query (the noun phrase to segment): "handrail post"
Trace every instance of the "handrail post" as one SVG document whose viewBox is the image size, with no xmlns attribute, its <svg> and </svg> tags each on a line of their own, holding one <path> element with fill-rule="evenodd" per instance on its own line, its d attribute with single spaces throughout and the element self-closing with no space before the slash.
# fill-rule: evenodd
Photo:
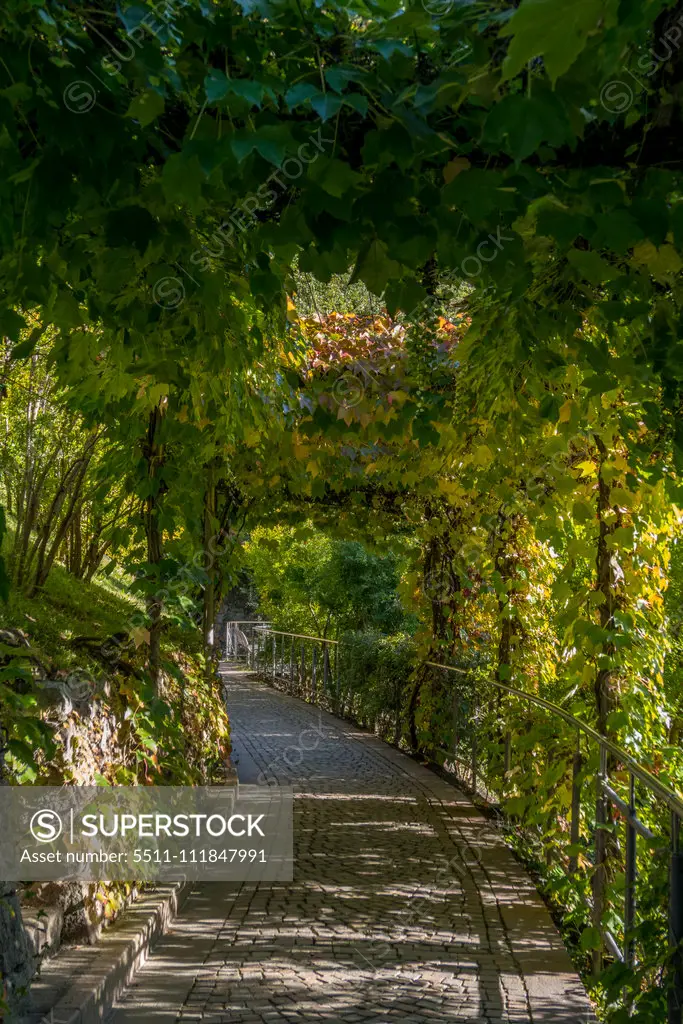
<svg viewBox="0 0 683 1024">
<path fill-rule="evenodd" d="M 605 825 L 607 821 L 606 800 L 604 785 L 607 779 L 607 749 L 600 743 L 600 765 L 596 780 L 596 817 L 595 840 L 595 862 L 593 878 L 593 925 L 602 936 L 602 923 L 604 912 L 604 901 L 606 882 L 606 861 L 607 849 Z M 593 950 L 592 959 L 593 974 L 596 978 L 601 973 L 603 961 L 603 953 L 601 945 L 598 949 Z"/>
<path fill-rule="evenodd" d="M 323 689 L 326 700 L 327 699 L 329 683 L 330 668 L 329 657 L 329 644 L 325 643 L 323 651 Z"/>
<path fill-rule="evenodd" d="M 510 697 L 548 711 L 575 731 L 576 745 L 571 764 L 571 855 L 565 854 L 570 872 L 578 873 L 581 854 L 592 860 L 590 875 L 592 895 L 588 902 L 598 948 L 592 953 L 592 969 L 596 977 L 602 973 L 606 954 L 622 963 L 628 972 L 639 969 L 639 947 L 636 937 L 638 879 L 643 866 L 638 859 L 638 837 L 654 845 L 658 837 L 636 814 L 636 798 L 641 786 L 671 812 L 671 840 L 668 887 L 669 949 L 660 951 L 658 980 L 667 1003 L 666 1024 L 683 1024 L 683 842 L 683 799 L 680 793 L 643 765 L 626 749 L 565 709 L 537 695 L 493 679 L 488 681 Z M 469 687 L 470 673 L 462 669 L 428 661 L 428 666 L 464 676 L 460 714 L 464 729 L 470 722 L 472 730 L 470 751 L 463 751 L 463 772 L 472 771 L 472 787 L 476 789 L 478 775 L 486 788 L 489 782 L 487 748 L 482 751 L 482 766 L 478 765 L 479 695 L 475 686 Z M 625 874 L 622 949 L 608 925 L 608 911 L 612 909 L 610 882 L 613 864 L 617 865 L 617 845 L 611 834 L 615 824 L 612 806 L 618 809 L 626 825 L 624 858 Z M 583 782 L 588 780 L 588 767 L 592 772 L 595 745 L 599 752 L 599 766 L 595 775 L 594 815 L 584 811 L 585 828 L 582 835 Z M 622 765 L 627 774 L 629 783 L 629 802 L 611 784 L 610 773 L 613 765 Z M 630 1016 L 636 994 L 624 984 L 621 1005 Z M 507 769 L 510 756 L 507 735 L 502 735 L 498 733 L 498 759 L 501 739 L 505 741 L 504 760 Z M 453 740 L 454 757 L 458 748 L 455 725 Z M 583 749 L 584 742 L 588 745 L 590 760 Z M 487 735 L 483 728 L 483 741 L 486 747 Z M 467 762 L 468 752 L 471 756 L 471 769 Z M 648 867 L 656 868 L 655 858 Z M 666 971 L 664 984 L 659 980 Z"/>
<path fill-rule="evenodd" d="M 680 817 L 672 810 L 671 819 L 671 841 L 668 915 L 669 919 L 669 939 L 672 953 L 668 999 L 668 1024 L 681 1024 L 683 1004 L 683 958 L 681 946 L 683 939 L 683 853 L 680 848 Z"/>
<path fill-rule="evenodd" d="M 458 738 L 458 712 L 457 689 L 457 683 L 453 688 L 452 711 L 452 724 L 453 742 L 452 740 L 454 764 L 457 775 L 457 760 Z"/>
<path fill-rule="evenodd" d="M 635 946 L 632 933 L 635 921 L 635 901 L 637 870 L 637 832 L 632 820 L 626 823 L 625 880 L 624 909 L 624 962 L 631 970 L 635 965 Z M 631 816 L 635 816 L 636 811 L 635 788 L 635 776 L 629 772 L 629 809 Z"/>
<path fill-rule="evenodd" d="M 276 636 L 273 632 L 272 639 L 272 680 L 274 683 L 276 676 Z"/>
<path fill-rule="evenodd" d="M 313 642 L 312 649 L 312 659 L 311 692 L 311 702 L 315 704 L 317 693 L 317 645 Z"/>
<path fill-rule="evenodd" d="M 478 710 L 476 686 L 476 681 L 473 688 L 472 709 L 472 722 L 473 726 L 472 731 L 472 789 L 476 793 L 477 783 L 477 770 L 478 766 L 477 762 L 478 750 L 477 723 L 478 715 Z"/>
<path fill-rule="evenodd" d="M 340 648 L 338 643 L 335 647 L 334 656 L 334 672 L 336 683 L 336 713 L 340 715 L 341 709 L 341 689 L 340 666 Z"/>
<path fill-rule="evenodd" d="M 302 639 L 301 646 L 301 672 L 299 684 L 299 693 L 305 693 L 305 673 L 306 669 L 305 650 L 305 644 Z"/>
<path fill-rule="evenodd" d="M 581 786 L 580 775 L 582 769 L 581 736 L 580 730 L 577 729 L 576 737 L 577 741 L 572 763 L 572 784 L 571 801 L 570 842 L 572 847 L 577 847 L 580 841 Z M 574 875 L 578 870 L 578 853 L 572 853 L 569 860 L 569 872 Z"/>
<path fill-rule="evenodd" d="M 289 677 L 288 681 L 290 690 L 291 692 L 294 688 L 294 639 L 292 636 L 290 646 L 289 673 Z"/>
</svg>

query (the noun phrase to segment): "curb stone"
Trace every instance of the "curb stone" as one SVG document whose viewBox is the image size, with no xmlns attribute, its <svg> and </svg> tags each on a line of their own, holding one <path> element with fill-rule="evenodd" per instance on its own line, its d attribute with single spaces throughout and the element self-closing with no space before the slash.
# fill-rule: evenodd
<svg viewBox="0 0 683 1024">
<path fill-rule="evenodd" d="M 22 921 L 32 950 L 35 957 L 40 958 L 50 952 L 55 954 L 61 945 L 61 935 L 63 927 L 64 916 L 63 909 L 57 904 L 34 908 L 22 906 Z"/>
<path fill-rule="evenodd" d="M 124 992 L 146 960 L 155 941 L 163 935 L 190 895 L 194 882 L 178 882 L 158 885 L 144 892 L 107 928 L 101 933 L 94 945 L 64 946 L 52 957 L 43 961 L 40 972 L 31 985 L 29 1009 L 21 1015 L 6 1019 L 6 1024 L 102 1024 L 119 996 Z M 239 790 L 237 773 L 229 755 L 223 761 L 223 785 Z M 31 927 L 31 938 L 36 941 L 35 929 Z"/>
<path fill-rule="evenodd" d="M 167 929 L 190 895 L 192 882 L 158 885 L 154 890 L 142 894 L 117 921 L 104 931 L 96 946 L 64 947 L 57 956 L 45 962 L 31 990 L 32 1007 L 29 1012 L 7 1024 L 102 1024 L 118 996 L 124 991 L 147 958 L 152 945 Z"/>
</svg>

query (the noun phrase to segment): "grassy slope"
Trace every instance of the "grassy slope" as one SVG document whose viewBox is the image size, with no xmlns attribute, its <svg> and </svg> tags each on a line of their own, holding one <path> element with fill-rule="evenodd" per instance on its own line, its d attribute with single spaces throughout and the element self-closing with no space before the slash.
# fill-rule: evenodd
<svg viewBox="0 0 683 1024">
<path fill-rule="evenodd" d="M 87 673 L 96 683 L 101 713 L 125 722 L 126 761 L 109 758 L 108 767 L 98 769 L 116 783 L 138 781 L 181 784 L 205 783 L 221 778 L 222 760 L 229 749 L 229 728 L 217 681 L 208 679 L 203 662 L 201 632 L 193 627 L 183 629 L 168 622 L 162 638 L 165 672 L 161 705 L 152 695 L 149 682 L 141 675 L 149 649 L 144 639 L 144 610 L 142 601 L 126 592 L 125 584 L 112 578 L 101 578 L 89 584 L 70 576 L 63 567 L 55 564 L 42 593 L 32 599 L 12 589 L 8 604 L 0 603 L 0 628 L 21 630 L 28 641 L 41 679 L 62 679 L 70 672 Z M 119 671 L 96 655 L 102 645 L 71 645 L 74 637 L 88 637 L 102 641 L 114 634 L 130 635 L 137 642 L 137 649 L 127 645 L 122 648 L 123 663 L 134 666 L 135 677 Z M 85 725 L 88 742 L 98 732 L 95 726 Z M 68 713 L 77 718 L 82 728 L 86 720 L 78 709 Z M 65 769 L 58 759 L 50 769 L 53 775 Z M 120 768 L 129 773 L 124 777 L 114 773 Z M 12 737 L 23 738 L 21 730 Z"/>
<path fill-rule="evenodd" d="M 53 568 L 42 593 L 33 599 L 12 589 L 8 604 L 0 603 L 0 628 L 13 628 L 22 630 L 42 661 L 53 668 L 68 669 L 79 667 L 92 667 L 86 649 L 71 647 L 68 641 L 78 636 L 105 638 L 119 632 L 128 633 L 142 622 L 143 602 L 126 592 L 125 585 L 112 577 L 100 577 L 91 583 L 76 579 L 57 563 Z M 162 647 L 166 654 L 182 649 L 190 655 L 198 654 L 201 646 L 198 631 L 168 627 L 164 632 Z"/>
<path fill-rule="evenodd" d="M 61 668 L 69 668 L 83 664 L 84 654 L 82 649 L 71 648 L 67 641 L 78 635 L 105 637 L 117 632 L 127 630 L 132 619 L 140 610 L 135 601 L 112 585 L 95 582 L 88 584 L 71 576 L 58 564 L 51 572 L 43 592 L 35 598 L 30 599 L 15 590 L 11 592 L 8 605 L 0 605 L 0 626 L 21 629 L 45 662 L 49 662 Z"/>
</svg>

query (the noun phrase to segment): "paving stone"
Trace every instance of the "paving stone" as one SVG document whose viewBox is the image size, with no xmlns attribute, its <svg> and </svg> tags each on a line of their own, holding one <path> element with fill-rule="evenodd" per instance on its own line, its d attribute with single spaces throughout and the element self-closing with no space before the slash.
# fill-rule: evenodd
<svg viewBox="0 0 683 1024">
<path fill-rule="evenodd" d="M 209 1020 L 215 1024 L 340 1024 L 429 1024 L 435 1020 L 479 1024 L 584 1024 L 594 1021 L 587 998 L 557 932 L 531 881 L 462 791 L 356 727 L 256 681 L 253 677 L 226 665 L 224 673 L 236 764 L 241 783 L 255 783 L 259 775 L 294 788 L 295 879 L 291 883 L 248 885 L 213 883 L 197 886 L 169 936 L 161 940 L 130 991 L 120 1002 L 110 1024 L 136 1019 L 146 1005 L 151 1021 Z M 164 979 L 170 975 L 186 979 L 185 997 L 164 996 Z M 192 945 L 198 924 L 202 932 L 201 954 Z"/>
</svg>

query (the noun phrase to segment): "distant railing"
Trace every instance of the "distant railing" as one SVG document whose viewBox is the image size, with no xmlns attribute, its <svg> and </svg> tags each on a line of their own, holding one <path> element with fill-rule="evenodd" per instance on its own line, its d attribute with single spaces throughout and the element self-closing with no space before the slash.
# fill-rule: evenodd
<svg viewBox="0 0 683 1024">
<path fill-rule="evenodd" d="M 377 728 L 396 745 L 400 740 L 402 682 L 395 679 L 387 684 L 382 708 L 359 717 L 362 699 L 351 678 L 354 674 L 350 669 L 350 651 L 348 645 L 330 639 L 270 629 L 259 631 L 255 636 L 250 653 L 250 666 L 274 685 L 301 699 L 318 705 L 342 717 L 349 717 L 372 729 Z"/>
<path fill-rule="evenodd" d="M 249 662 L 251 652 L 255 645 L 255 638 L 259 633 L 269 629 L 270 623 L 259 620 L 234 620 L 226 623 L 226 631 L 225 654 L 228 659 Z"/>
<path fill-rule="evenodd" d="M 667 1024 L 683 1024 L 683 853 L 680 840 L 683 799 L 615 743 L 557 704 L 476 672 L 428 661 L 419 670 L 430 674 L 435 693 L 446 693 L 451 720 L 451 746 L 434 751 L 443 767 L 488 801 L 503 809 L 520 790 L 520 778 L 533 780 L 550 774 L 550 782 L 540 782 L 532 793 L 544 796 L 534 822 L 545 812 L 560 830 L 548 828 L 553 837 L 546 847 L 548 863 L 560 864 L 569 879 L 590 878 L 590 895 L 586 902 L 592 924 L 603 945 L 592 950 L 593 971 L 596 976 L 601 972 L 605 953 L 631 970 L 639 969 L 638 910 L 639 894 L 654 931 L 660 908 L 668 923 L 669 947 L 658 959 L 667 1001 Z M 271 630 L 263 623 L 255 623 L 247 663 L 262 677 L 304 699 L 342 714 L 346 708 L 342 644 L 323 638 Z M 516 826 L 525 827 L 525 815 L 513 815 Z M 634 991 L 624 997 L 624 1004 L 631 1010 Z M 533 738 L 534 730 L 544 735 L 541 747 Z M 624 845 L 618 835 L 619 819 L 624 825 Z M 663 856 L 668 863 L 668 873 L 663 872 Z M 663 821 L 662 807 L 669 813 Z"/>
<path fill-rule="evenodd" d="M 254 640 L 250 652 L 249 665 L 256 671 L 271 679 L 285 685 L 292 694 L 313 703 L 319 703 L 333 710 L 339 710 L 339 665 L 337 652 L 339 645 L 337 641 L 269 629 L 254 633 Z"/>
</svg>

